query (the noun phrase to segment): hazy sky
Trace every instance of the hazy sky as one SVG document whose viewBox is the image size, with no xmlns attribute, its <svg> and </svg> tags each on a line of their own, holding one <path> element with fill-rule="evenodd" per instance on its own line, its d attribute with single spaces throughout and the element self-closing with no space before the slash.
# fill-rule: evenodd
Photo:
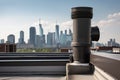
<svg viewBox="0 0 120 80">
<path fill-rule="evenodd" d="M 57 19 L 57 23 L 60 25 L 60 29 L 63 30 L 71 28 L 72 29 L 71 9 L 71 7 L 86 6 L 93 7 L 93 13 L 92 25 L 98 25 L 100 29 L 101 33 L 100 42 L 106 43 L 104 42 L 108 41 L 111 38 L 115 38 L 117 42 L 119 42 L 120 44 L 120 0 L 0 0 L 0 39 L 4 39 L 3 38 L 6 40 L 8 35 L 10 34 L 14 34 L 16 38 L 16 42 L 18 42 L 18 41 L 20 30 L 23 30 L 25 33 L 25 40 L 27 41 L 29 37 L 29 30 L 30 26 L 35 26 L 37 30 L 37 34 L 39 34 L 39 28 L 38 26 L 39 18 L 41 18 L 41 22 L 43 25 L 44 32 L 46 35 L 48 31 L 52 31 L 53 32 L 55 28 L 56 21 Z"/>
</svg>

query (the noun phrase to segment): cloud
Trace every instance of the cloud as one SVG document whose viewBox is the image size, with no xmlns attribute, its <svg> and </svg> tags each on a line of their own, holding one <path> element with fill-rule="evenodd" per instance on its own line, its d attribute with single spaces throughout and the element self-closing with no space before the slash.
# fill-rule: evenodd
<svg viewBox="0 0 120 80">
<path fill-rule="evenodd" d="M 62 23 L 61 23 L 60 27 L 61 25 L 61 30 L 66 30 L 71 29 L 72 30 L 73 23 L 72 20 L 68 20 L 70 21 L 66 21 Z"/>
<path fill-rule="evenodd" d="M 55 27 L 56 23 L 43 20 L 41 20 L 41 23 L 44 30 L 44 34 L 47 34 L 49 32 L 55 32 Z M 70 29 L 72 29 L 72 20 L 67 21 L 60 23 L 56 24 L 59 25 L 60 31 L 62 30 L 62 31 Z M 31 25 L 36 26 L 37 34 L 39 34 L 39 21 L 37 21 L 35 22 Z"/>
<path fill-rule="evenodd" d="M 106 27 L 107 26 L 111 27 L 112 26 L 116 26 L 120 25 L 120 12 L 116 13 L 110 14 L 103 20 L 101 20 L 97 22 L 93 22 L 92 25 L 97 25 L 101 27 Z"/>
<path fill-rule="evenodd" d="M 101 37 L 100 40 L 102 42 L 106 42 L 111 38 L 115 38 L 116 40 L 116 41 L 120 42 L 120 38 L 119 40 L 120 34 L 120 30 L 119 32 L 120 28 L 120 12 L 117 13 L 109 14 L 106 18 L 97 22 L 92 22 L 92 25 L 97 25 L 100 29 L 101 35 L 100 33 Z"/>
<path fill-rule="evenodd" d="M 120 12 L 118 12 L 116 13 L 110 14 L 103 19 L 99 21 L 92 21 L 92 26 L 98 26 L 100 30 L 100 40 L 98 41 L 105 43 L 111 38 L 115 38 L 116 40 L 116 41 L 120 42 L 120 38 L 119 40 L 120 34 L 120 30 L 119 32 L 120 28 Z M 74 21 L 71 20 L 61 23 L 62 30 L 69 29 L 73 30 L 72 29 L 73 25 L 72 26 L 73 22 Z"/>
</svg>

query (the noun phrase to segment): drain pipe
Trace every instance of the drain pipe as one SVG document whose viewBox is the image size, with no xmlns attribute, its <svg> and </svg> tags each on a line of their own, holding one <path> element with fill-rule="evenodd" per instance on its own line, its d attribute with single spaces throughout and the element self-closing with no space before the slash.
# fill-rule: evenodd
<svg viewBox="0 0 120 80">
<path fill-rule="evenodd" d="M 71 46 L 72 44 L 73 50 L 73 61 L 74 59 L 73 63 L 67 63 L 66 68 L 66 75 L 69 76 L 67 75 L 78 74 L 91 74 L 93 72 L 93 68 L 91 64 L 90 63 L 90 52 L 91 36 L 91 19 L 93 15 L 93 11 L 91 7 L 75 7 L 73 8 L 72 9 L 73 28 L 73 40 Z"/>
<path fill-rule="evenodd" d="M 92 13 L 93 15 L 92 10 L 92 8 L 88 7 L 74 7 L 76 8 L 72 8 L 72 12 L 73 26 L 73 43 L 72 41 L 73 53 L 74 63 L 89 63 L 90 59 L 90 52 L 91 36 L 91 23 Z"/>
</svg>

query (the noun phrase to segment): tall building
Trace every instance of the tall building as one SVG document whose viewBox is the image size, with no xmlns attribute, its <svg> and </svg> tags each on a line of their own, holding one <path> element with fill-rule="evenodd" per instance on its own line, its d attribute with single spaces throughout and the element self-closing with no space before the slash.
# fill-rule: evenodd
<svg viewBox="0 0 120 80">
<path fill-rule="evenodd" d="M 55 37 L 54 31 L 53 33 L 51 32 L 50 31 L 47 35 L 47 45 L 52 46 L 54 45 Z"/>
<path fill-rule="evenodd" d="M 13 44 L 15 43 L 15 36 L 13 34 L 9 34 L 11 35 L 8 35 L 7 40 L 8 43 Z"/>
<path fill-rule="evenodd" d="M 72 37 L 72 32 L 70 28 L 69 30 L 69 35 L 71 35 Z"/>
<path fill-rule="evenodd" d="M 117 44 L 115 39 L 110 39 L 110 41 L 108 41 L 108 46 L 117 46 Z"/>
<path fill-rule="evenodd" d="M 35 46 L 35 43 L 36 31 L 35 27 L 30 27 L 30 33 L 29 38 L 30 42 L 29 43 Z"/>
<path fill-rule="evenodd" d="M 24 40 L 24 31 L 20 31 L 20 33 L 19 44 L 24 44 L 25 43 Z"/>
<path fill-rule="evenodd" d="M 56 44 L 60 43 L 59 42 L 59 25 L 56 25 L 55 28 L 55 36 Z"/>
<path fill-rule="evenodd" d="M 39 26 L 40 36 L 43 36 L 43 30 L 40 18 L 39 21 Z"/>
<path fill-rule="evenodd" d="M 67 30 L 65 30 L 65 35 L 67 35 Z"/>
<path fill-rule="evenodd" d="M 4 39 L 1 39 L 0 42 L 2 45 L 4 43 Z"/>
<path fill-rule="evenodd" d="M 45 46 L 45 37 L 44 33 L 41 22 L 40 21 L 39 19 L 39 27 L 40 31 L 39 29 L 40 33 L 40 46 L 41 48 Z"/>
<path fill-rule="evenodd" d="M 67 30 L 64 31 L 64 34 L 62 30 L 60 33 L 60 46 L 63 47 L 70 47 L 72 40 L 72 33 L 70 29 L 69 30 L 69 34 L 67 34 Z"/>
<path fill-rule="evenodd" d="M 42 24 L 39 24 L 40 32 L 40 36 L 43 36 L 43 31 Z"/>
<path fill-rule="evenodd" d="M 45 40 L 46 42 L 45 38 L 45 35 L 43 33 L 43 36 L 40 36 L 40 47 L 44 47 L 46 43 Z"/>
<path fill-rule="evenodd" d="M 40 35 L 36 35 L 35 40 L 35 42 L 36 48 L 40 48 L 41 43 L 40 42 Z"/>
<path fill-rule="evenodd" d="M 60 45 L 64 44 L 63 43 L 63 35 L 64 37 L 63 31 L 60 31 Z"/>
</svg>

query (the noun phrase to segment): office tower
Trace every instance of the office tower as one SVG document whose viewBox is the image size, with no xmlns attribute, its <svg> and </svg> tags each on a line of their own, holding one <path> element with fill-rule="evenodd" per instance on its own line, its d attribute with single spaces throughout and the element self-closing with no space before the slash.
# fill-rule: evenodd
<svg viewBox="0 0 120 80">
<path fill-rule="evenodd" d="M 39 19 L 39 27 L 40 31 L 39 29 L 40 33 L 40 47 L 46 46 L 45 45 L 45 37 L 44 33 L 41 22 L 40 21 Z"/>
<path fill-rule="evenodd" d="M 36 31 L 35 27 L 30 27 L 30 36 L 29 34 L 30 40 L 30 44 L 31 44 L 35 46 L 35 41 Z"/>
<path fill-rule="evenodd" d="M 62 47 L 66 45 L 66 35 L 62 33 L 64 32 L 62 30 L 60 33 L 60 46 Z"/>
<path fill-rule="evenodd" d="M 69 35 L 71 35 L 72 37 L 72 32 L 70 28 L 69 30 Z"/>
<path fill-rule="evenodd" d="M 43 36 L 43 30 L 40 18 L 39 20 L 39 27 L 40 31 L 39 29 L 40 33 L 40 36 Z"/>
<path fill-rule="evenodd" d="M 65 35 L 67 35 L 67 30 L 65 30 Z"/>
<path fill-rule="evenodd" d="M 63 31 L 60 31 L 60 35 L 63 35 Z"/>
<path fill-rule="evenodd" d="M 40 48 L 41 43 L 40 42 L 40 35 L 36 35 L 35 40 L 35 42 L 36 48 Z"/>
<path fill-rule="evenodd" d="M 53 32 L 53 45 L 56 45 L 55 40 L 55 32 Z"/>
<path fill-rule="evenodd" d="M 64 37 L 63 31 L 60 31 L 60 45 L 64 44 L 63 43 L 63 35 Z"/>
<path fill-rule="evenodd" d="M 52 33 L 49 32 L 47 35 L 47 45 L 52 45 Z"/>
<path fill-rule="evenodd" d="M 4 42 L 4 39 L 1 39 L 1 44 L 5 43 Z"/>
<path fill-rule="evenodd" d="M 20 31 L 20 33 L 19 44 L 25 44 L 24 39 L 24 31 Z"/>
<path fill-rule="evenodd" d="M 45 46 L 46 42 L 45 43 L 46 39 L 45 41 L 45 35 L 43 33 L 43 36 L 39 36 L 40 38 L 40 46 L 41 48 Z"/>
<path fill-rule="evenodd" d="M 67 35 L 66 38 L 66 46 L 70 46 L 72 41 L 72 36 L 71 35 Z"/>
<path fill-rule="evenodd" d="M 15 36 L 13 34 L 9 34 L 11 35 L 8 35 L 7 39 L 8 43 L 13 44 L 15 43 Z"/>
<path fill-rule="evenodd" d="M 67 34 L 67 30 L 65 30 L 64 34 L 62 30 L 60 33 L 60 46 L 63 47 L 69 47 L 71 45 L 72 37 L 72 33 L 70 29 L 69 30 L 69 34 Z"/>
<path fill-rule="evenodd" d="M 39 24 L 40 32 L 40 36 L 43 36 L 43 31 L 42 24 Z"/>
<path fill-rule="evenodd" d="M 53 32 L 49 32 L 47 35 L 47 45 L 53 46 L 54 44 L 55 36 L 54 32 L 52 33 Z"/>
<path fill-rule="evenodd" d="M 116 46 L 116 40 L 114 39 L 110 39 L 110 41 L 108 41 L 108 46 Z"/>
<path fill-rule="evenodd" d="M 55 36 L 56 44 L 60 43 L 59 42 L 59 25 L 56 25 L 55 27 L 56 31 L 55 32 Z"/>
</svg>

